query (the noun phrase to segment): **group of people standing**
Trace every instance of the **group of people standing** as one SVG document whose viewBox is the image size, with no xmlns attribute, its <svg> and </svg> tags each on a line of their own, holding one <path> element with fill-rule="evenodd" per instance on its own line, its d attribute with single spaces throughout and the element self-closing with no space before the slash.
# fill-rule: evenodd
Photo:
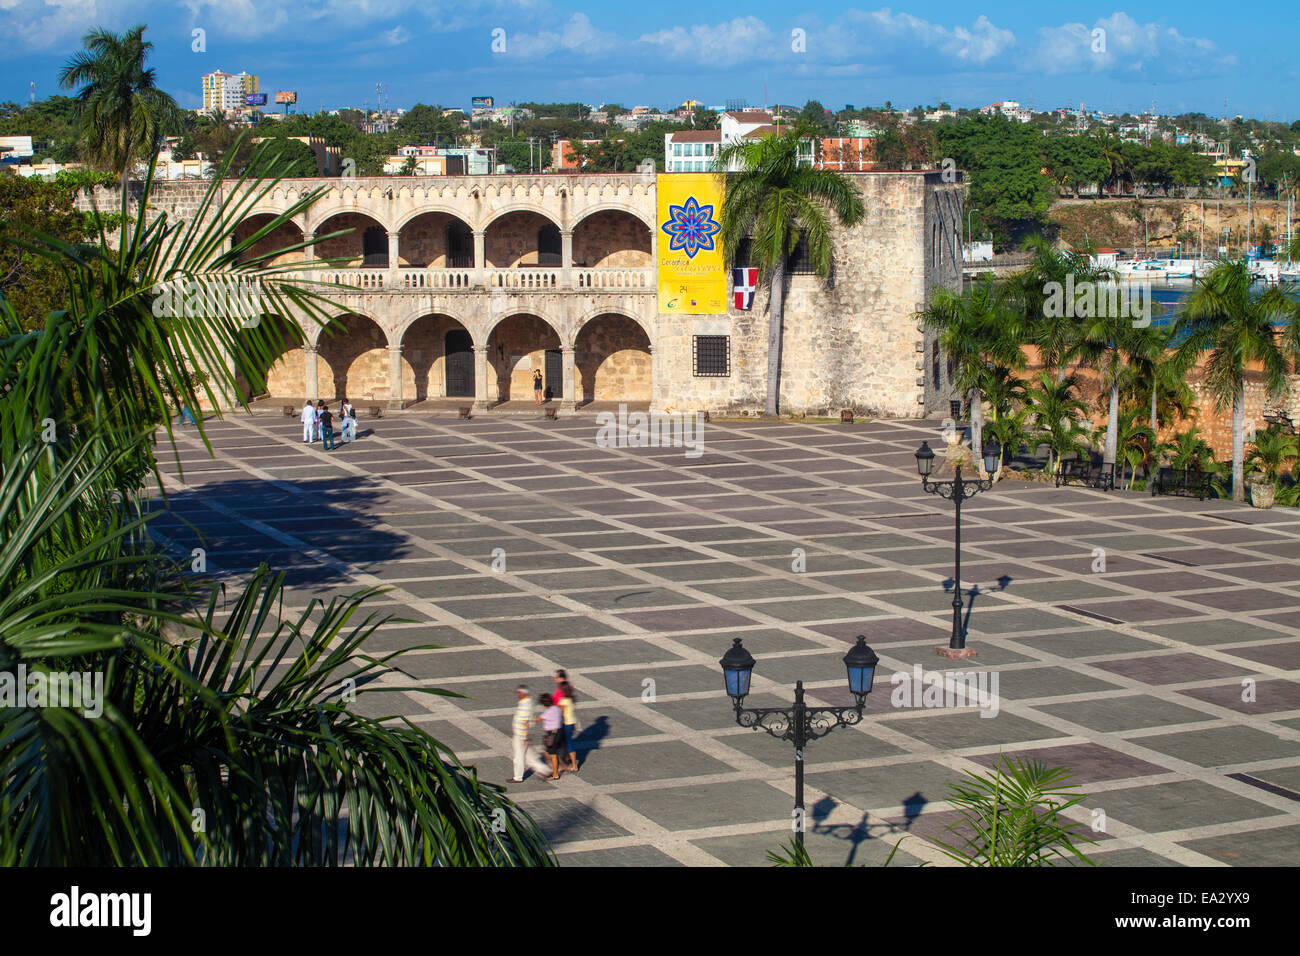
<svg viewBox="0 0 1300 956">
<path fill-rule="evenodd" d="M 334 438 L 334 425 L 335 417 L 328 405 L 321 399 L 314 406 L 309 398 L 305 403 L 300 416 L 303 427 L 304 443 L 312 443 L 321 439 L 324 450 L 333 450 L 337 447 Z M 341 440 L 345 444 L 356 439 L 356 415 L 355 408 L 345 396 L 340 407 Z"/>
<path fill-rule="evenodd" d="M 522 782 L 526 770 L 531 769 L 538 774 L 547 774 L 546 779 L 556 782 L 564 772 L 579 773 L 576 751 L 576 738 L 579 731 L 576 714 L 576 695 L 564 669 L 554 672 L 555 693 L 542 693 L 535 706 L 528 686 L 521 684 L 516 687 L 517 705 L 513 720 L 513 776 L 509 782 Z M 531 741 L 532 725 L 541 723 L 543 730 L 542 741 L 549 763 L 542 761 Z M 537 704 L 542 708 L 540 715 L 536 712 Z"/>
</svg>

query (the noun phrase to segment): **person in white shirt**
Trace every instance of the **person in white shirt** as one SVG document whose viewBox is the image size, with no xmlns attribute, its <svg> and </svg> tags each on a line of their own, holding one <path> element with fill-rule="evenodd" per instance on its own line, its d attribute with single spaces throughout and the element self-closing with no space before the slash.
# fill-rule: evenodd
<svg viewBox="0 0 1300 956">
<path fill-rule="evenodd" d="M 316 418 L 316 410 L 309 398 L 305 403 L 301 412 L 300 418 L 303 426 L 304 442 L 309 443 L 315 440 Z"/>
<path fill-rule="evenodd" d="M 516 783 L 522 782 L 525 770 L 532 769 L 535 774 L 550 776 L 551 769 L 531 744 L 530 739 L 531 728 L 535 721 L 533 704 L 527 685 L 516 686 L 517 704 L 512 723 L 512 736 L 513 776 L 509 782 Z"/>
<path fill-rule="evenodd" d="M 347 443 L 355 440 L 356 425 L 355 408 L 345 396 L 341 407 L 342 435 L 342 442 Z"/>
</svg>

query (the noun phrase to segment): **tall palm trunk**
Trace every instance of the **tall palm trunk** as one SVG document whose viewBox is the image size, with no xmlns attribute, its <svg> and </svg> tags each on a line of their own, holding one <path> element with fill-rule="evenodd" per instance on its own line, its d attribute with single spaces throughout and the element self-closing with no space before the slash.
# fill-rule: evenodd
<svg viewBox="0 0 1300 956">
<path fill-rule="evenodd" d="M 982 467 L 983 429 L 982 390 L 977 387 L 970 390 L 971 445 L 972 459 L 974 466 L 974 470 L 978 473 Z"/>
<path fill-rule="evenodd" d="M 1158 416 L 1157 407 L 1158 389 L 1156 383 L 1153 379 L 1152 385 L 1150 413 L 1151 430 L 1152 436 L 1151 440 L 1149 461 L 1147 466 L 1148 478 L 1152 475 L 1157 464 L 1158 430 Z"/>
<path fill-rule="evenodd" d="M 1234 501 L 1244 501 L 1244 495 L 1244 383 L 1239 383 L 1234 393 L 1232 419 L 1232 497 Z"/>
<path fill-rule="evenodd" d="M 1119 402 L 1119 381 L 1117 373 L 1112 376 L 1109 395 L 1108 421 L 1104 448 L 1103 461 L 1113 464 L 1117 461 L 1117 445 Z"/>
<path fill-rule="evenodd" d="M 778 412 L 783 320 L 785 264 L 781 257 L 772 269 L 769 296 L 769 332 L 766 407 L 765 411 L 768 416 L 776 416 Z"/>
</svg>

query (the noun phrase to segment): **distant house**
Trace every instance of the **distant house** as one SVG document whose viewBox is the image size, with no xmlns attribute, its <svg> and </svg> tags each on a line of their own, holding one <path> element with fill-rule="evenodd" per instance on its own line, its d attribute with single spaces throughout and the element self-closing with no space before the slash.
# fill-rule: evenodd
<svg viewBox="0 0 1300 956">
<path fill-rule="evenodd" d="M 0 140 L 0 164 L 7 165 L 30 165 L 34 157 L 33 143 L 31 136 L 2 136 Z"/>
</svg>

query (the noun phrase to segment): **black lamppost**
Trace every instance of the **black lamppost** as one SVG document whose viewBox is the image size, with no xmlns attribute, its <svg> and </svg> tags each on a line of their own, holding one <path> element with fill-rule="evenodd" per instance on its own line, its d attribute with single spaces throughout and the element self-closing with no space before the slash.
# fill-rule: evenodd
<svg viewBox="0 0 1300 956">
<path fill-rule="evenodd" d="M 792 741 L 795 749 L 795 790 L 796 840 L 802 846 L 804 825 L 804 770 L 803 751 L 808 741 L 824 736 L 837 726 L 850 726 L 861 722 L 866 697 L 871 691 L 878 658 L 860 634 L 855 644 L 843 659 L 847 669 L 849 688 L 857 703 L 850 707 L 810 707 L 805 704 L 802 680 L 796 682 L 793 708 L 743 708 L 743 702 L 750 690 L 750 680 L 755 661 L 738 638 L 719 662 L 724 672 L 726 690 L 733 701 L 738 725 L 761 729 L 777 739 Z"/>
<path fill-rule="evenodd" d="M 964 630 L 962 624 L 963 604 L 960 573 L 961 559 L 961 505 L 964 500 L 992 487 L 992 479 L 965 480 L 963 476 L 960 459 L 955 460 L 955 475 L 952 481 L 929 481 L 935 454 L 928 446 L 928 442 L 924 442 L 916 454 L 917 467 L 925 491 L 955 501 L 955 542 L 953 616 L 952 632 L 948 648 L 936 648 L 940 655 L 954 658 L 975 656 L 975 650 L 966 648 Z M 990 440 L 984 447 L 982 455 L 986 473 L 993 475 L 1001 456 L 1000 449 Z"/>
</svg>

